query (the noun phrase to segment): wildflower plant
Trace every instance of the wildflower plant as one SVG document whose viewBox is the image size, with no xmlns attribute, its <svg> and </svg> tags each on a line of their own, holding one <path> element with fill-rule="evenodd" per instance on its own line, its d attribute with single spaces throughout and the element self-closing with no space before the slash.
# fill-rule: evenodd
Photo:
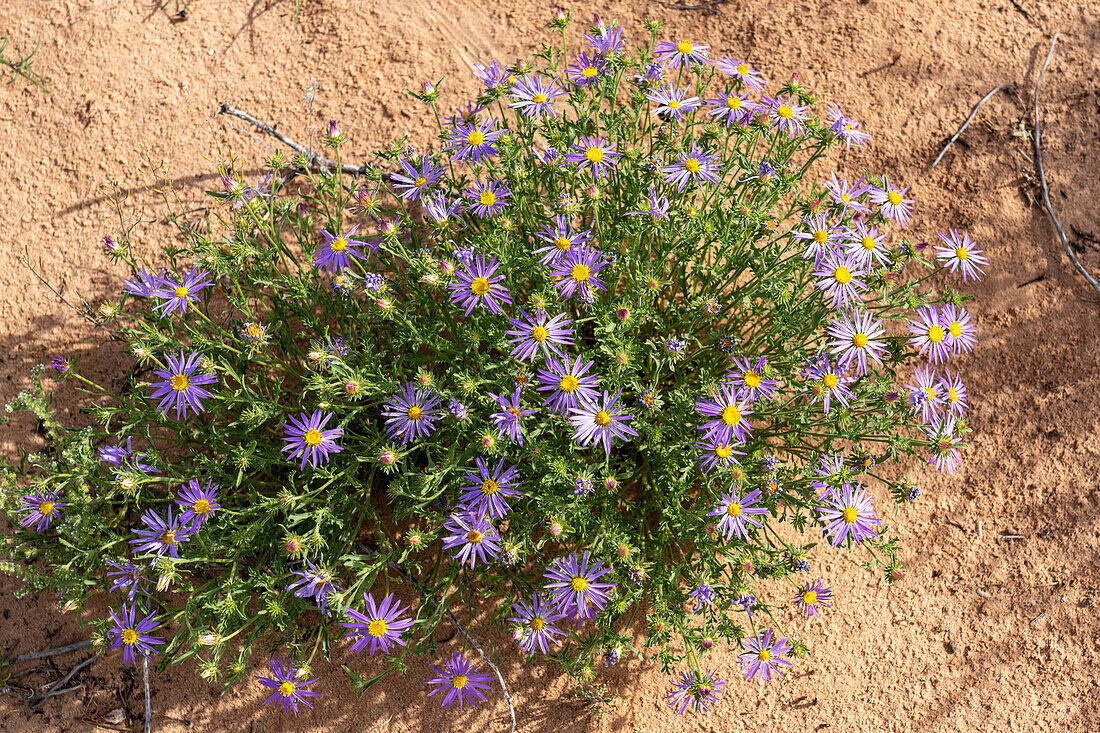
<svg viewBox="0 0 1100 733">
<path fill-rule="evenodd" d="M 3 509 L 14 519 L 10 558 L 23 564 L 24 592 L 55 591 L 76 607 L 105 594 L 114 608 L 96 632 L 124 650 L 123 663 L 155 653 L 164 665 L 195 657 L 204 678 L 255 679 L 286 712 L 311 703 L 315 656 L 369 650 L 351 674 L 359 689 L 389 671 L 404 673 L 409 655 L 431 655 L 425 692 L 460 707 L 492 697 L 498 682 L 471 647 L 438 649 L 435 626 L 463 616 L 472 632 L 489 622 L 511 631 L 519 657 L 550 655 L 583 688 L 599 689 L 599 670 L 634 652 L 657 662 L 671 678 L 668 702 L 676 713 L 707 711 L 731 685 L 708 655 L 718 640 L 735 645 L 745 680 L 772 682 L 809 650 L 796 639 L 810 617 L 824 619 L 845 594 L 810 569 L 818 552 L 850 551 L 893 581 L 904 576 L 887 519 L 919 494 L 914 483 L 880 467 L 912 457 L 949 473 L 960 463 L 968 396 L 956 362 L 975 347 L 975 328 L 959 292 L 931 288 L 934 276 L 979 279 L 989 263 L 966 234 L 950 229 L 932 252 L 909 236 L 918 225 L 907 189 L 871 172 L 829 171 L 825 156 L 869 142 L 858 124 L 793 81 L 776 87 L 746 61 L 714 54 L 693 40 L 661 38 L 653 21 L 649 45 L 628 50 L 619 25 L 599 23 L 570 51 L 564 13 L 554 20 L 562 41 L 511 67 L 479 65 L 480 95 L 454 115 L 440 109 L 438 82 L 415 94 L 436 137 L 428 152 L 395 141 L 353 174 L 273 157 L 269 175 L 252 186 L 225 167 L 210 227 L 183 227 L 184 244 L 166 249 L 168 269 L 156 272 L 139 256 L 127 228 L 106 250 L 128 275 L 112 316 L 136 360 L 122 391 L 113 395 L 59 356 L 55 372 L 102 398 L 93 427 L 69 430 L 55 421 L 42 380 L 8 406 L 36 412 L 50 437 L 49 449 L 3 466 Z M 350 143 L 333 122 L 326 140 L 339 162 Z"/>
</svg>

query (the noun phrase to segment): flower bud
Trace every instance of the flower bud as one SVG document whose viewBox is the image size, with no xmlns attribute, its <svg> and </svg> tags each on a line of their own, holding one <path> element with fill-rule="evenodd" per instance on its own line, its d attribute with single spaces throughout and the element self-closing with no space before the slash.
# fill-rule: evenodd
<svg viewBox="0 0 1100 733">
<path fill-rule="evenodd" d="M 197 642 L 200 646 L 214 646 L 218 644 L 220 640 L 220 635 L 213 633 L 205 634 L 198 637 Z"/>
<path fill-rule="evenodd" d="M 117 253 L 119 250 L 119 245 L 110 235 L 106 235 L 103 240 L 103 244 L 105 251 L 109 254 Z"/>
<path fill-rule="evenodd" d="M 622 307 L 616 310 L 616 316 L 618 320 L 623 322 L 627 321 L 630 317 L 631 313 L 629 308 L 625 307 Z"/>
<path fill-rule="evenodd" d="M 393 450 L 386 450 L 381 453 L 378 458 L 379 462 L 386 466 L 394 465 L 397 457 L 396 454 Z"/>
<path fill-rule="evenodd" d="M 350 396 L 355 396 L 359 394 L 362 388 L 360 382 L 354 379 L 348 379 L 344 386 L 345 392 Z"/>
</svg>

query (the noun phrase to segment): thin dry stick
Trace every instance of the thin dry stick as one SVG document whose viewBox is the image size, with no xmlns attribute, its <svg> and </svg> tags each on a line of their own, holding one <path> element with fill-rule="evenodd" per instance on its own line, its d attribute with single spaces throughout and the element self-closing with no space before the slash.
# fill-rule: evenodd
<svg viewBox="0 0 1100 733">
<path fill-rule="evenodd" d="M 935 168 L 942 159 L 948 150 L 958 139 L 967 128 L 983 105 L 990 100 L 995 93 L 1008 86 L 1008 83 L 1002 83 L 990 90 L 973 108 L 970 114 L 954 134 L 947 142 L 944 147 L 931 165 L 931 168 Z"/>
<path fill-rule="evenodd" d="M 86 640 L 52 649 L 30 653 L 19 656 L 10 661 L 12 665 L 25 661 L 58 655 L 86 647 L 92 643 Z"/>
<path fill-rule="evenodd" d="M 145 710 L 144 727 L 145 733 L 151 733 L 152 729 L 151 723 L 152 717 L 152 712 L 150 689 L 150 684 L 148 664 L 148 656 L 143 657 L 143 672 L 145 700 Z"/>
<path fill-rule="evenodd" d="M 1060 222 L 1056 215 L 1050 202 L 1048 185 L 1046 180 L 1043 162 L 1041 141 L 1042 135 L 1039 116 L 1039 96 L 1041 84 L 1048 66 L 1052 58 L 1060 32 L 1055 32 L 1052 38 L 1050 48 L 1040 72 L 1034 89 L 1033 100 L 1033 119 L 1034 129 L 1033 144 L 1036 164 L 1041 184 L 1043 205 L 1050 217 L 1066 252 L 1074 266 L 1093 288 L 1096 292 L 1100 294 L 1100 283 L 1085 269 L 1072 249 Z"/>
<path fill-rule="evenodd" d="M 681 11 L 694 10 L 707 10 L 711 9 L 715 6 L 725 2 L 728 0 L 709 0 L 706 2 L 694 5 L 681 5 L 665 0 L 657 0 L 658 3 Z"/>
<path fill-rule="evenodd" d="M 511 733 L 515 733 L 516 717 L 514 705 L 502 673 L 485 652 L 479 643 L 448 609 L 442 605 L 441 599 L 437 596 L 430 596 L 424 595 L 436 605 L 443 609 L 444 613 L 453 626 L 469 640 L 484 661 L 492 668 L 500 683 L 505 697 L 508 704 L 511 717 Z M 420 591 L 420 584 L 403 566 L 388 560 L 388 565 L 402 576 L 416 588 Z M 379 554 L 377 550 L 369 546 L 361 545 L 362 549 L 374 554 Z"/>
<path fill-rule="evenodd" d="M 45 693 L 33 696 L 38 701 L 31 706 L 31 710 L 37 710 L 45 701 L 52 694 L 66 683 L 79 671 L 96 659 L 96 655 L 92 655 L 77 665 L 63 678 Z"/>
</svg>

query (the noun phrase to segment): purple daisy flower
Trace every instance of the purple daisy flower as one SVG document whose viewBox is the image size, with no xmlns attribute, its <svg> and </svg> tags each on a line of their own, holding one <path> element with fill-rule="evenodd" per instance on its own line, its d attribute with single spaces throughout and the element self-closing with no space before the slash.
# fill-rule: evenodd
<svg viewBox="0 0 1100 733">
<path fill-rule="evenodd" d="M 602 139 L 597 136 L 582 136 L 577 144 L 570 146 L 573 151 L 565 156 L 564 161 L 577 163 L 580 169 L 590 164 L 593 178 L 598 179 L 609 174 L 615 170 L 620 153 L 616 152 L 616 145 Z"/>
<path fill-rule="evenodd" d="M 551 602 L 554 608 L 567 615 L 576 616 L 579 624 L 583 620 L 594 618 L 598 611 L 602 611 L 610 600 L 616 584 L 600 582 L 599 578 L 610 572 L 612 568 L 602 568 L 602 561 L 597 561 L 589 568 L 589 551 L 585 550 L 582 559 L 578 562 L 577 552 L 555 560 L 543 576 L 551 580 L 543 588 L 553 596 Z"/>
<path fill-rule="evenodd" d="M 602 442 L 605 448 L 605 454 L 610 455 L 612 443 L 614 438 L 629 442 L 628 435 L 637 437 L 638 433 L 626 424 L 634 416 L 622 414 L 622 406 L 617 404 L 622 390 L 620 389 L 613 398 L 604 390 L 602 402 L 596 400 L 582 401 L 580 407 L 571 409 L 569 419 L 574 428 L 574 439 L 581 447 Z"/>
<path fill-rule="evenodd" d="M 426 189 L 438 183 L 444 175 L 444 168 L 434 163 L 430 155 L 426 155 L 421 159 L 419 170 L 404 158 L 400 159 L 401 172 L 391 174 L 390 178 L 394 183 L 394 188 L 402 199 L 409 200 L 424 200 L 423 196 Z"/>
<path fill-rule="evenodd" d="M 715 595 L 713 588 L 705 581 L 700 581 L 699 585 L 689 594 L 689 598 L 693 599 L 693 605 L 692 609 L 693 613 L 698 613 L 702 608 L 713 604 Z"/>
<path fill-rule="evenodd" d="M 159 626 L 156 620 L 157 614 L 151 612 L 139 621 L 136 620 L 137 606 L 122 604 L 121 614 L 117 614 L 113 608 L 109 610 L 114 626 L 106 631 L 111 643 L 106 650 L 110 651 L 122 645 L 124 665 L 136 667 L 135 651 L 147 659 L 152 653 L 158 653 L 153 645 L 165 644 L 164 639 L 147 634 Z"/>
<path fill-rule="evenodd" d="M 966 387 L 958 373 L 954 375 L 947 374 L 940 379 L 939 384 L 940 390 L 944 398 L 948 414 L 960 419 L 968 408 Z"/>
<path fill-rule="evenodd" d="M 488 67 L 481 64 L 473 64 L 473 73 L 475 77 L 482 81 L 486 90 L 491 90 L 503 85 L 507 86 L 510 82 L 512 77 L 506 68 L 502 67 L 498 61 L 493 60 Z M 468 114 L 461 119 L 465 120 L 473 116 Z"/>
<path fill-rule="evenodd" d="M 609 26 L 600 21 L 598 26 L 593 33 L 584 35 L 586 43 L 599 55 L 604 57 L 621 53 L 624 45 L 622 38 L 622 28 L 614 23 Z"/>
<path fill-rule="evenodd" d="M 128 600 L 132 603 L 141 586 L 148 583 L 149 579 L 145 576 L 146 568 L 134 565 L 132 561 L 127 560 L 125 565 L 107 559 L 106 563 L 112 568 L 106 572 L 108 579 L 113 580 L 108 592 L 124 589 L 127 591 Z"/>
<path fill-rule="evenodd" d="M 832 593 L 831 588 L 825 585 L 823 579 L 819 578 L 812 583 L 804 583 L 799 589 L 797 594 L 792 600 L 805 614 L 809 618 L 818 615 L 821 607 L 831 607 Z"/>
<path fill-rule="evenodd" d="M 689 70 L 693 62 L 699 66 L 710 65 L 714 63 L 710 56 L 708 45 L 694 44 L 682 41 L 664 41 L 656 43 L 652 48 L 656 61 L 669 65 L 673 68 L 678 67 Z"/>
<path fill-rule="evenodd" d="M 808 360 L 803 372 L 804 376 L 813 381 L 811 388 L 812 397 L 811 404 L 815 404 L 819 398 L 823 400 L 823 410 L 827 415 L 834 400 L 840 403 L 842 407 L 848 407 L 854 396 L 849 386 L 857 378 L 845 375 L 849 367 L 845 361 L 834 364 L 824 352 L 820 352 Z"/>
<path fill-rule="evenodd" d="M 825 214 L 817 214 L 809 218 L 801 219 L 808 229 L 804 230 L 791 230 L 791 236 L 796 240 L 804 240 L 808 243 L 802 255 L 803 259 L 813 259 L 816 266 L 820 264 L 823 258 L 832 248 L 835 243 L 834 235 L 838 227 L 828 225 Z"/>
<path fill-rule="evenodd" d="M 491 394 L 501 408 L 501 412 L 493 413 L 491 418 L 497 427 L 499 432 L 498 437 L 502 438 L 506 435 L 520 446 L 523 446 L 522 417 L 536 413 L 538 409 L 532 408 L 524 410 L 520 406 L 520 399 L 522 391 L 522 386 L 518 386 L 510 398 L 500 394 Z"/>
<path fill-rule="evenodd" d="M 135 546 L 132 550 L 134 554 L 149 552 L 159 557 L 166 553 L 173 558 L 178 558 L 178 544 L 191 540 L 191 530 L 180 522 L 179 517 L 173 516 L 172 507 L 168 506 L 165 519 L 152 509 L 146 510 L 141 519 L 147 529 L 133 528 L 132 531 L 137 537 L 128 542 Z M 153 563 L 157 560 L 154 556 Z"/>
<path fill-rule="evenodd" d="M 788 95 L 777 97 L 771 101 L 768 112 L 772 122 L 772 126 L 787 134 L 790 139 L 804 135 L 806 131 L 806 123 L 809 119 L 808 107 L 799 104 L 794 97 Z"/>
<path fill-rule="evenodd" d="M 849 253 L 836 249 L 829 249 L 824 254 L 813 272 L 814 276 L 818 278 L 814 285 L 829 298 L 831 307 L 838 310 L 861 304 L 860 292 L 867 289 L 866 283 L 859 277 L 863 272 L 858 260 Z"/>
<path fill-rule="evenodd" d="M 933 305 L 918 307 L 916 319 L 909 321 L 908 330 L 912 335 L 909 339 L 909 344 L 918 349 L 920 354 L 927 355 L 930 364 L 939 364 L 947 361 L 951 352 L 947 341 L 948 331 L 941 319 L 941 314 Z"/>
<path fill-rule="evenodd" d="M 845 148 L 849 149 L 854 144 L 858 147 L 863 147 L 871 140 L 871 136 L 858 130 L 860 123 L 847 117 L 835 104 L 831 104 L 827 111 L 830 122 L 830 130 L 845 142 Z"/>
<path fill-rule="evenodd" d="M 967 311 L 949 303 L 943 306 L 939 315 L 941 325 L 946 329 L 946 336 L 945 341 L 947 349 L 954 354 L 970 353 L 977 344 L 977 331 Z"/>
<path fill-rule="evenodd" d="M 699 671 L 681 672 L 680 680 L 672 684 L 672 690 L 665 698 L 678 715 L 682 715 L 689 707 L 694 714 L 710 710 L 710 706 L 717 702 L 719 695 L 723 693 L 727 682 L 716 677 L 718 672 L 709 670 L 704 674 Z"/>
<path fill-rule="evenodd" d="M 715 509 L 708 512 L 707 516 L 720 516 L 719 527 L 724 533 L 726 542 L 730 542 L 737 538 L 748 541 L 749 537 L 749 525 L 760 527 L 764 526 L 759 522 L 751 517 L 755 515 L 763 515 L 768 513 L 768 508 L 757 505 L 761 497 L 761 491 L 754 490 L 742 498 L 738 498 L 736 486 L 730 493 L 723 492 L 720 501 Z"/>
<path fill-rule="evenodd" d="M 980 281 L 984 273 L 983 267 L 988 265 L 988 260 L 982 253 L 983 251 L 975 247 L 974 243 L 966 233 L 960 233 L 952 228 L 947 234 L 937 233 L 946 246 L 936 248 L 935 252 L 938 259 L 953 273 L 957 271 L 961 272 L 964 282 L 971 280 Z"/>
<path fill-rule="evenodd" d="M 597 55 L 590 56 L 586 51 L 582 51 L 574 59 L 573 64 L 567 66 L 565 72 L 567 78 L 577 86 L 589 86 L 598 84 L 600 76 L 610 76 L 610 70 L 606 60 Z"/>
<path fill-rule="evenodd" d="M 69 504 L 59 501 L 61 494 L 59 488 L 46 492 L 42 491 L 22 496 L 22 510 L 29 513 L 19 521 L 22 527 L 33 528 L 35 532 L 41 533 L 49 529 L 49 524 L 52 519 L 59 516 L 58 510 Z"/>
<path fill-rule="evenodd" d="M 552 266 L 551 278 L 555 281 L 555 286 L 564 298 L 569 299 L 576 294 L 582 301 L 594 297 L 593 289 L 606 290 L 606 285 L 598 274 L 608 263 L 600 251 L 586 246 L 572 248 L 557 259 Z"/>
<path fill-rule="evenodd" d="M 71 369 L 71 363 L 61 355 L 57 355 L 50 362 L 49 366 L 61 374 L 65 374 Z"/>
<path fill-rule="evenodd" d="M 692 112 L 703 103 L 700 97 L 686 97 L 687 93 L 674 88 L 670 85 L 663 84 L 659 87 L 651 90 L 647 93 L 646 98 L 657 105 L 651 112 L 652 116 L 681 120 L 685 114 Z"/>
<path fill-rule="evenodd" d="M 450 144 L 442 149 L 457 152 L 453 153 L 452 158 L 457 161 L 469 159 L 471 163 L 478 163 L 498 154 L 497 150 L 492 143 L 505 131 L 501 129 L 493 129 L 497 122 L 494 117 L 479 123 L 475 121 L 456 125 L 446 133 L 445 141 Z"/>
<path fill-rule="evenodd" d="M 487 700 L 480 690 L 488 690 L 493 679 L 493 674 L 476 672 L 481 666 L 466 659 L 463 653 L 454 653 L 441 669 L 433 665 L 429 665 L 440 677 L 425 678 L 426 684 L 439 686 L 427 694 L 431 696 L 441 691 L 446 690 L 441 707 L 449 708 L 457 698 L 461 710 L 465 702 L 473 706 L 477 704 L 475 700 Z"/>
<path fill-rule="evenodd" d="M 910 222 L 913 200 L 904 198 L 909 188 L 899 188 L 891 184 L 890 179 L 884 175 L 882 187 L 872 186 L 870 194 L 870 201 L 879 206 L 879 210 L 885 219 L 896 224 L 901 228 L 905 228 Z"/>
<path fill-rule="evenodd" d="M 743 677 L 749 681 L 757 681 L 762 684 L 771 680 L 773 675 L 779 677 L 783 676 L 782 666 L 792 666 L 791 662 L 780 657 L 792 649 L 785 636 L 773 642 L 773 630 L 769 628 L 753 637 L 745 637 L 741 642 L 744 651 L 739 653 L 738 663 L 743 665 Z"/>
<path fill-rule="evenodd" d="M 385 418 L 385 427 L 388 435 L 392 438 L 401 440 L 403 445 L 429 436 L 435 429 L 434 422 L 442 417 L 443 411 L 438 406 L 443 398 L 434 394 L 427 388 L 419 389 L 417 383 L 410 381 L 402 389 L 384 401 L 382 414 Z"/>
<path fill-rule="evenodd" d="M 486 463 L 481 457 L 476 457 L 477 473 L 466 471 L 464 476 L 472 485 L 459 488 L 463 493 L 458 505 L 460 509 L 482 516 L 498 519 L 504 517 L 511 509 L 505 497 L 517 498 L 523 494 L 515 488 L 521 485 L 518 470 L 513 466 L 506 467 L 502 457 L 495 469 L 491 471 Z"/>
<path fill-rule="evenodd" d="M 469 202 L 468 209 L 481 219 L 491 218 L 503 210 L 508 205 L 511 193 L 504 181 L 492 180 L 484 181 L 476 179 L 463 191 L 464 195 Z"/>
<path fill-rule="evenodd" d="M 408 608 L 402 608 L 392 592 L 376 604 L 372 594 L 365 592 L 363 596 L 366 607 L 366 613 L 349 608 L 346 613 L 350 621 L 340 623 L 350 631 L 344 636 L 356 638 L 355 643 L 350 647 L 350 651 L 357 654 L 363 651 L 369 643 L 371 657 L 379 647 L 383 653 L 388 655 L 394 645 L 406 646 L 406 642 L 400 637 L 402 633 L 414 624 L 414 619 L 400 617 Z"/>
<path fill-rule="evenodd" d="M 147 473 L 159 473 L 160 471 L 142 461 L 147 458 L 147 454 L 135 454 L 132 447 L 132 437 L 128 437 L 126 441 L 126 447 L 116 446 L 104 446 L 99 449 L 100 460 L 112 464 L 117 465 L 125 469 L 135 469 Z"/>
<path fill-rule="evenodd" d="M 332 572 L 323 568 L 319 568 L 306 558 L 306 569 L 292 572 L 298 579 L 287 585 L 287 591 L 293 593 L 295 597 L 306 599 L 312 598 L 322 612 L 329 612 L 329 598 L 331 594 L 340 592 L 340 588 L 336 582 Z"/>
<path fill-rule="evenodd" d="M 556 83 L 556 79 L 552 81 L 544 81 L 543 77 L 537 74 L 532 76 L 525 76 L 511 86 L 509 96 L 516 100 L 509 105 L 511 109 L 518 109 L 524 117 L 539 119 L 544 114 L 556 118 L 556 113 L 553 107 L 553 100 L 568 93 L 565 89 Z"/>
<path fill-rule="evenodd" d="M 871 498 L 862 484 L 857 482 L 854 490 L 851 482 L 843 482 L 839 490 L 834 492 L 828 499 L 823 499 L 825 505 L 817 507 L 819 518 L 823 525 L 822 532 L 827 535 L 833 547 L 838 547 L 851 537 L 852 542 L 859 543 L 876 536 L 874 527 L 881 525 L 881 521 L 875 516 Z"/>
<path fill-rule="evenodd" d="M 707 114 L 724 123 L 727 128 L 736 125 L 740 126 L 745 119 L 761 111 L 762 107 L 746 94 L 740 94 L 736 92 L 727 92 L 716 98 L 705 100 L 709 106 Z"/>
<path fill-rule="evenodd" d="M 522 636 L 518 639 L 520 648 L 528 654 L 534 654 L 536 646 L 545 654 L 549 653 L 549 645 L 555 643 L 555 636 L 564 635 L 562 631 L 551 625 L 560 619 L 565 618 L 565 614 L 559 613 L 536 592 L 530 605 L 521 600 L 512 605 L 513 612 L 517 615 L 506 620 L 517 625 Z"/>
<path fill-rule="evenodd" d="M 160 311 L 161 317 L 176 310 L 180 316 L 184 315 L 191 301 L 198 303 L 197 294 L 213 283 L 208 271 L 192 268 L 179 283 L 166 276 L 159 279 L 159 286 L 149 291 L 149 294 L 165 300 L 154 308 Z"/>
<path fill-rule="evenodd" d="M 468 560 L 472 569 L 478 560 L 486 564 L 500 555 L 500 537 L 496 528 L 483 516 L 476 512 L 454 512 L 444 524 L 444 531 L 449 533 L 444 536 L 442 545 L 443 549 L 460 548 L 453 556 L 462 565 Z"/>
<path fill-rule="evenodd" d="M 319 697 L 320 693 L 311 691 L 304 688 L 317 682 L 319 678 L 303 680 L 303 670 L 296 668 L 292 662 L 284 667 L 281 657 L 273 657 L 270 662 L 271 677 L 256 677 L 258 683 L 276 691 L 264 701 L 264 705 L 275 701 L 277 705 L 282 702 L 285 714 L 292 710 L 297 716 L 299 702 L 312 710 L 313 707 L 306 698 L 311 697 Z"/>
<path fill-rule="evenodd" d="M 961 437 L 954 434 L 957 425 L 955 416 L 949 414 L 940 418 L 935 424 L 925 427 L 924 431 L 929 441 L 928 445 L 932 452 L 932 456 L 926 463 L 942 473 L 954 473 L 961 464 L 961 457 L 958 451 L 957 444 L 961 441 Z"/>
<path fill-rule="evenodd" d="M 716 153 L 710 153 L 693 142 L 690 152 L 686 153 L 680 153 L 680 162 L 661 167 L 661 172 L 665 174 L 665 182 L 671 185 L 677 185 L 677 192 L 682 192 L 689 183 L 702 187 L 702 182 L 713 184 L 720 184 L 722 168 L 719 162 L 720 155 Z"/>
<path fill-rule="evenodd" d="M 711 392 L 712 399 L 698 400 L 695 404 L 696 412 L 704 416 L 713 418 L 697 429 L 707 431 L 703 434 L 708 438 L 713 437 L 727 444 L 732 442 L 745 443 L 751 435 L 751 423 L 745 418 L 752 414 L 751 403 L 739 397 L 736 389 L 732 384 L 724 383 Z"/>
<path fill-rule="evenodd" d="M 734 455 L 745 455 L 744 452 L 735 450 L 729 441 L 724 441 L 715 435 L 711 435 L 706 438 L 695 443 L 695 447 L 701 450 L 702 454 L 696 458 L 701 462 L 701 469 L 706 475 L 716 465 L 727 468 L 733 465 L 741 465 Z"/>
<path fill-rule="evenodd" d="M 427 193 L 422 196 L 421 201 L 428 216 L 434 221 L 441 224 L 447 223 L 462 207 L 462 202 L 460 199 L 450 203 L 442 192 Z"/>
<path fill-rule="evenodd" d="M 494 256 L 487 263 L 481 254 L 477 254 L 471 263 L 463 263 L 463 268 L 455 272 L 455 280 L 447 286 L 452 292 L 452 303 L 460 307 L 465 306 L 464 316 L 469 316 L 476 306 L 480 305 L 496 316 L 503 312 L 502 303 L 511 305 L 512 299 L 509 289 L 500 283 L 505 279 L 505 275 L 496 273 L 500 266 Z"/>
<path fill-rule="evenodd" d="M 733 366 L 727 374 L 727 378 L 737 390 L 737 397 L 751 405 L 758 400 L 768 401 L 775 395 L 779 388 L 779 381 L 772 379 L 765 379 L 764 374 L 768 363 L 766 357 L 760 356 L 754 365 L 747 357 L 732 357 Z"/>
<path fill-rule="evenodd" d="M 838 179 L 834 171 L 831 175 L 831 182 L 824 184 L 825 191 L 832 197 L 834 204 L 841 207 L 841 218 L 847 217 L 850 211 L 864 214 L 869 213 L 869 208 L 860 201 L 861 197 L 870 191 L 870 187 L 864 183 L 866 179 L 862 178 L 854 184 L 849 185 L 847 178 Z"/>
<path fill-rule="evenodd" d="M 914 372 L 914 384 L 906 386 L 910 389 L 908 401 L 913 410 L 914 414 L 918 414 L 923 422 L 930 424 L 939 413 L 945 402 L 942 386 L 935 375 L 929 367 L 917 367 Z"/>
<path fill-rule="evenodd" d="M 217 502 L 217 494 L 220 487 L 208 480 L 204 488 L 197 479 L 193 479 L 181 487 L 180 493 L 176 500 L 182 512 L 180 519 L 181 526 L 191 523 L 189 531 L 193 533 L 199 530 L 204 522 L 208 519 L 211 512 L 222 508 Z"/>
<path fill-rule="evenodd" d="M 566 318 L 566 313 L 560 313 L 550 320 L 544 311 L 537 309 L 533 317 L 520 308 L 521 319 L 508 319 L 514 330 L 505 331 L 506 336 L 511 336 L 507 343 L 515 345 L 509 356 L 519 361 L 533 361 L 537 354 L 548 356 L 552 353 L 561 356 L 564 352 L 558 346 L 574 344 L 574 329 L 568 327 L 574 320 Z"/>
<path fill-rule="evenodd" d="M 650 207 L 647 211 L 630 211 L 625 215 L 648 215 L 655 222 L 668 217 L 669 200 L 667 196 L 659 195 L 655 187 L 650 186 L 648 190 Z"/>
<path fill-rule="evenodd" d="M 818 460 L 818 467 L 813 469 L 813 474 L 818 477 L 810 486 L 820 493 L 818 498 L 823 500 L 829 497 L 841 484 L 847 476 L 844 452 L 830 454 L 822 454 Z"/>
<path fill-rule="evenodd" d="M 841 319 L 832 319 L 826 331 L 833 340 L 828 343 L 832 353 L 838 355 L 838 360 L 855 365 L 856 376 L 862 376 L 868 372 L 868 358 L 881 365 L 882 361 L 881 356 L 886 350 L 886 345 L 882 340 L 886 334 L 882 319 L 874 319 L 868 311 L 856 310 L 849 314 L 844 314 Z"/>
<path fill-rule="evenodd" d="M 339 427 L 324 429 L 333 415 L 317 408 L 312 415 L 302 412 L 297 416 L 288 415 L 288 422 L 283 424 L 285 445 L 281 448 L 283 452 L 289 452 L 288 461 L 301 456 L 300 470 L 304 470 L 308 462 L 315 470 L 329 461 L 332 454 L 337 453 L 343 450 L 335 441 L 343 436 L 344 430 Z"/>
<path fill-rule="evenodd" d="M 873 226 L 868 227 L 863 221 L 857 221 L 843 233 L 841 245 L 845 252 L 850 256 L 866 271 L 871 270 L 876 264 L 885 267 L 890 265 L 890 254 L 885 244 L 886 233 L 879 234 L 877 228 Z"/>
<path fill-rule="evenodd" d="M 733 77 L 745 86 L 758 93 L 762 92 L 766 82 L 761 73 L 750 66 L 746 60 L 734 60 L 728 56 L 724 56 L 715 63 L 716 69 L 727 76 Z"/>
<path fill-rule="evenodd" d="M 205 410 L 200 400 L 214 396 L 202 386 L 217 383 L 217 376 L 210 374 L 195 374 L 196 370 L 204 359 L 204 355 L 195 350 L 187 358 L 181 348 L 178 358 L 170 354 L 165 355 L 168 370 L 158 369 L 153 372 L 163 381 L 151 383 L 154 390 L 149 399 L 162 398 L 156 409 L 166 417 L 173 402 L 175 403 L 177 420 L 186 419 L 188 406 L 197 414 Z"/>
<path fill-rule="evenodd" d="M 588 375 L 588 371 L 593 367 L 594 363 L 591 359 L 585 364 L 583 356 L 577 355 L 571 364 L 569 354 L 565 353 L 560 361 L 550 356 L 546 358 L 547 369 L 540 369 L 537 375 L 540 385 L 536 390 L 551 393 L 542 404 L 547 406 L 555 413 L 567 417 L 571 409 L 576 408 L 581 401 L 590 402 L 597 400 L 599 396 L 598 388 L 599 378 L 596 374 Z"/>
<path fill-rule="evenodd" d="M 549 266 L 564 253 L 569 252 L 572 247 L 578 245 L 583 245 L 591 239 L 591 229 L 574 231 L 570 216 L 558 214 L 555 218 L 555 226 L 544 224 L 540 232 L 535 232 L 535 236 L 543 241 L 548 242 L 548 246 L 534 250 L 532 254 L 541 256 L 539 260 L 541 264 Z"/>
<path fill-rule="evenodd" d="M 146 298 L 151 296 L 157 290 L 166 287 L 166 282 L 164 278 L 165 271 L 163 269 L 160 276 L 155 276 L 144 270 L 137 270 L 134 277 L 123 281 L 123 288 L 126 293 L 139 297 Z"/>
</svg>

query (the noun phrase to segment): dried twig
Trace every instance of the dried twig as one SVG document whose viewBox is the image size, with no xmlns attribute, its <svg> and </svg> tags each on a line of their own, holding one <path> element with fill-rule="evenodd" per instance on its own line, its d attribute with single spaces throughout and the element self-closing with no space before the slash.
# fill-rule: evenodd
<svg viewBox="0 0 1100 733">
<path fill-rule="evenodd" d="M 1050 217 L 1055 227 L 1064 249 L 1074 266 L 1093 288 L 1096 292 L 1100 294 L 1100 284 L 1082 265 L 1069 243 L 1061 224 L 1054 211 L 1049 198 L 1049 190 L 1045 175 L 1042 154 L 1042 135 L 1039 116 L 1039 94 L 1042 81 L 1055 49 L 1055 45 L 1060 33 L 1055 31 L 1046 58 L 1038 76 L 1034 90 L 1033 99 L 1033 125 L 1034 129 L 1033 144 L 1037 169 L 1040 179 L 1043 205 Z"/>
<path fill-rule="evenodd" d="M 726 0 L 712 0 L 694 5 L 682 5 L 664 0 L 655 0 L 660 4 L 682 11 L 691 10 L 711 10 L 713 7 L 728 1 Z"/>
<path fill-rule="evenodd" d="M 13 665 L 24 661 L 53 656 L 62 654 L 82 648 L 91 644 L 90 640 L 86 640 L 56 648 L 20 655 L 12 660 L 9 664 Z"/>
<path fill-rule="evenodd" d="M 148 664 L 148 656 L 143 657 L 143 672 L 144 684 L 145 706 L 144 729 L 145 733 L 151 733 L 152 729 L 151 722 L 153 713 L 151 704 L 150 683 Z"/>
<path fill-rule="evenodd" d="M 900 59 L 902 54 L 899 52 L 893 56 L 891 61 L 878 67 L 872 69 L 858 74 L 858 78 L 864 78 L 870 75 L 893 67 Z"/>
<path fill-rule="evenodd" d="M 935 168 L 943 158 L 947 151 L 958 139 L 972 121 L 982 106 L 990 100 L 995 93 L 1010 85 L 1007 83 L 1002 83 L 990 90 L 972 109 L 969 115 L 966 119 L 953 135 L 949 138 L 946 144 L 931 165 L 931 168 Z"/>
<path fill-rule="evenodd" d="M 89 657 L 72 668 L 69 673 L 58 682 L 45 693 L 33 696 L 37 701 L 31 707 L 32 710 L 37 710 L 45 701 L 49 697 L 62 687 L 66 683 L 79 671 L 96 659 L 97 655 L 93 655 Z"/>
<path fill-rule="evenodd" d="M 435 605 L 441 608 L 450 622 L 474 647 L 484 661 L 492 668 L 500 683 L 509 708 L 511 719 L 511 733 L 515 733 L 516 717 L 514 705 L 502 673 L 485 652 L 479 643 L 459 621 L 448 608 L 442 605 L 442 600 L 436 595 L 429 596 L 425 594 Z M 397 572 L 416 588 L 420 591 L 420 584 L 403 566 L 389 560 L 387 565 Z M 377 550 L 367 545 L 361 545 L 362 549 L 372 554 L 379 554 Z"/>
</svg>

